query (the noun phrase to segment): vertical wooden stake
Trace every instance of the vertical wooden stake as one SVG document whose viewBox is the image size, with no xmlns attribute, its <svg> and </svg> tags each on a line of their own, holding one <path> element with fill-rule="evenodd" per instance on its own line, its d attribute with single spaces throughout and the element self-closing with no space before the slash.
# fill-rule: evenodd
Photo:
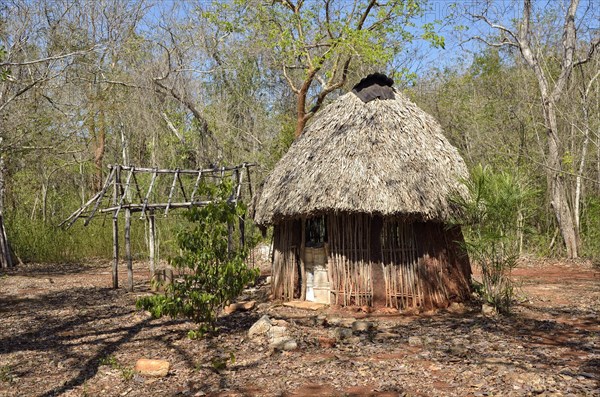
<svg viewBox="0 0 600 397">
<path fill-rule="evenodd" d="M 128 280 L 128 290 L 132 292 L 133 290 L 133 271 L 132 264 L 131 243 L 130 239 L 131 219 L 131 210 L 128 208 L 126 208 L 125 215 L 125 247 L 127 264 Z"/>
<path fill-rule="evenodd" d="M 233 223 L 229 222 L 228 225 L 228 237 L 227 252 L 229 253 L 233 252 L 234 246 L 233 238 L 234 228 Z"/>
<path fill-rule="evenodd" d="M 245 248 L 245 221 L 245 216 L 246 218 L 245 212 L 243 215 L 239 217 L 238 225 L 239 229 L 240 237 L 239 235 L 240 241 L 240 248 L 243 249 Z"/>
<path fill-rule="evenodd" d="M 149 237 L 149 257 L 150 265 L 149 263 L 151 281 L 153 280 L 156 269 L 155 257 L 156 251 L 156 247 L 155 242 L 156 244 L 155 236 L 156 232 L 155 223 L 155 218 L 154 211 L 151 211 L 148 217 Z"/>
<path fill-rule="evenodd" d="M 118 289 L 118 273 L 119 251 L 118 226 L 118 214 L 116 209 L 113 214 L 113 260 L 112 275 L 113 289 Z M 120 167 L 116 166 L 114 182 L 113 183 L 113 205 L 117 206 L 119 194 L 120 176 Z"/>
</svg>

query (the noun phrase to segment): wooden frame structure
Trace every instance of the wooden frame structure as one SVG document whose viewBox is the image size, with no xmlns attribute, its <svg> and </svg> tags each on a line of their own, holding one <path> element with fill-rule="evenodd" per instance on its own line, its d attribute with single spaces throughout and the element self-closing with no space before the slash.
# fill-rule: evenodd
<svg viewBox="0 0 600 397">
<path fill-rule="evenodd" d="M 149 243 L 150 273 L 154 276 L 156 269 L 155 257 L 156 251 L 156 231 L 155 216 L 161 211 L 166 218 L 171 210 L 205 206 L 212 202 L 212 197 L 202 196 L 199 190 L 201 183 L 208 181 L 219 183 L 226 178 L 233 180 L 233 188 L 229 201 L 236 204 L 242 197 L 242 187 L 247 184 L 249 197 L 252 197 L 252 191 L 250 169 L 255 164 L 245 163 L 233 167 L 219 167 L 195 170 L 185 169 L 171 169 L 149 168 L 120 165 L 108 165 L 109 173 L 101 190 L 59 225 L 69 228 L 79 219 L 85 219 L 84 223 L 86 227 L 97 214 L 112 213 L 113 247 L 112 286 L 118 289 L 119 239 L 119 229 L 118 224 L 119 214 L 123 212 L 125 219 L 124 237 L 128 276 L 128 290 L 133 291 L 133 273 L 130 235 L 132 212 L 141 212 L 139 219 L 148 221 Z M 156 191 L 159 179 L 169 178 L 167 197 Z M 238 226 L 240 230 L 240 245 L 245 245 L 245 218 L 240 218 Z M 139 174 L 151 175 L 146 187 L 140 180 Z M 233 225 L 231 225 L 229 242 L 233 244 Z"/>
</svg>

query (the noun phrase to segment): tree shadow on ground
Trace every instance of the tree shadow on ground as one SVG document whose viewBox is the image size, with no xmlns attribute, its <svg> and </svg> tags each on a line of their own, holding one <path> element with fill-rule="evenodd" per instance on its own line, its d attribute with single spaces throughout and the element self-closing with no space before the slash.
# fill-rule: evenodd
<svg viewBox="0 0 600 397">
<path fill-rule="evenodd" d="M 397 336 L 392 339 L 376 339 L 377 330 L 371 335 L 354 332 L 365 343 L 375 343 L 388 344 L 395 349 L 406 345 L 411 337 L 417 337 L 416 345 L 433 359 L 441 363 L 450 365 L 458 361 L 469 364 L 480 365 L 490 364 L 518 368 L 524 371 L 535 372 L 537 368 L 578 368 L 587 373 L 589 368 L 595 369 L 595 373 L 600 373 L 597 369 L 597 360 L 585 360 L 589 355 L 598 354 L 597 342 L 600 338 L 600 326 L 597 320 L 597 311 L 592 308 L 588 309 L 576 308 L 528 308 L 525 312 L 491 318 L 472 312 L 461 315 L 440 312 L 434 316 L 407 318 L 401 323 L 397 323 L 384 331 Z M 302 319 L 292 315 L 280 314 L 278 317 L 304 328 L 316 327 L 316 314 Z M 570 322 L 557 321 L 548 314 L 570 318 Z M 373 321 L 372 317 L 364 319 L 368 321 Z M 523 348 L 527 344 L 531 349 Z"/>
<path fill-rule="evenodd" d="M 175 320 L 154 322 L 145 315 L 135 316 L 136 311 L 132 299 L 131 304 L 123 303 L 124 291 L 105 288 L 71 288 L 37 296 L 33 298 L 5 297 L 0 301 L 0 325 L 5 331 L 0 337 L 0 355 L 34 352 L 37 361 L 49 356 L 53 361 L 70 363 L 69 367 L 77 368 L 76 373 L 60 385 L 40 394 L 40 397 L 54 396 L 81 385 L 96 375 L 102 360 L 116 353 L 122 345 L 126 344 L 134 339 L 142 341 L 153 340 L 167 345 L 185 360 L 193 366 L 193 358 L 171 344 L 172 339 L 181 339 L 186 334 L 184 330 L 174 330 L 172 326 L 183 322 Z M 36 361 L 37 368 L 27 368 L 28 373 L 47 367 L 48 363 Z M 145 337 L 140 336 L 141 331 L 155 329 L 151 336 Z M 22 379 L 26 374 L 20 373 Z"/>
<path fill-rule="evenodd" d="M 53 276 L 84 274 L 88 275 L 91 273 L 96 271 L 101 272 L 106 272 L 110 271 L 110 265 L 111 261 L 107 259 L 98 259 L 83 263 L 77 262 L 47 263 L 25 263 L 13 268 L 4 269 L 0 269 L 0 275 L 5 275 L 10 276 L 15 275 L 27 277 L 40 276 Z"/>
<path fill-rule="evenodd" d="M 558 368 L 583 362 L 583 358 L 592 353 L 599 353 L 593 342 L 598 340 L 599 332 L 574 325 L 550 320 L 539 320 L 523 314 L 514 314 L 509 316 L 490 318 L 484 316 L 470 314 L 465 316 L 445 315 L 416 319 L 408 323 L 395 326 L 392 331 L 405 337 L 417 335 L 423 338 L 423 347 L 431 352 L 433 356 L 441 362 L 461 361 L 479 365 L 491 363 L 521 368 L 526 371 L 535 371 L 531 368 L 550 366 Z M 522 349 L 524 344 L 537 346 L 532 355 L 531 349 Z M 593 311 L 578 311 L 577 316 L 591 315 Z M 487 344 L 487 348 L 480 348 L 479 343 Z"/>
</svg>

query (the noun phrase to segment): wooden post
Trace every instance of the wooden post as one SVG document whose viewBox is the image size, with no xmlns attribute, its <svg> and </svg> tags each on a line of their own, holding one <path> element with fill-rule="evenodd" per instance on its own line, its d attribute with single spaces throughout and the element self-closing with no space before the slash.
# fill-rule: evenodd
<svg viewBox="0 0 600 397">
<path fill-rule="evenodd" d="M 149 238 L 149 262 L 150 260 L 149 266 L 150 270 L 151 280 L 152 282 L 156 269 L 155 257 L 156 251 L 156 247 L 155 242 L 156 244 L 155 236 L 156 232 L 155 221 L 155 216 L 154 211 L 150 211 L 148 218 Z"/>
<path fill-rule="evenodd" d="M 118 214 L 116 209 L 115 209 L 113 213 L 113 258 L 112 275 L 113 289 L 118 289 L 118 272 L 119 252 L 118 229 Z M 118 202 L 119 193 L 120 177 L 120 166 L 116 166 L 115 176 L 113 184 L 113 205 L 116 207 Z"/>
<path fill-rule="evenodd" d="M 131 244 L 130 240 L 131 218 L 131 210 L 128 208 L 126 208 L 125 215 L 125 247 L 127 264 L 128 278 L 128 289 L 131 293 L 133 290 L 133 272 L 132 263 Z"/>
<path fill-rule="evenodd" d="M 242 166 L 242 172 L 236 169 L 234 174 L 236 178 L 237 187 L 235 200 L 236 204 L 240 197 L 243 177 L 243 170 L 246 166 L 245 162 Z M 245 219 L 246 213 L 245 215 L 245 211 L 240 218 L 238 224 L 239 228 L 240 240 L 240 249 L 245 248 Z"/>
<path fill-rule="evenodd" d="M 233 252 L 234 247 L 233 238 L 234 228 L 233 223 L 229 222 L 228 225 L 228 237 L 227 252 L 229 253 Z"/>
<path fill-rule="evenodd" d="M 245 248 L 245 242 L 246 244 L 245 237 L 245 216 L 246 218 L 245 212 L 239 219 L 239 225 L 238 223 L 239 228 L 240 238 L 240 247 L 241 249 Z"/>
<path fill-rule="evenodd" d="M 239 173 L 237 169 L 232 172 L 231 178 L 233 182 L 233 190 L 229 199 L 231 204 L 235 207 L 237 204 L 240 184 L 239 183 Z M 234 225 L 230 222 L 228 225 L 228 252 L 232 252 L 234 248 L 233 236 L 234 230 Z M 223 170 L 221 179 L 223 177 Z"/>
</svg>

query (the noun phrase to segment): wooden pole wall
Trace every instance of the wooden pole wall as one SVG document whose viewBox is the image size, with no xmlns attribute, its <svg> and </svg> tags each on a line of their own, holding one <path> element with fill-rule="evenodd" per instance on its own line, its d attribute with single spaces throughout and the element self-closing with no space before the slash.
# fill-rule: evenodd
<svg viewBox="0 0 600 397">
<path fill-rule="evenodd" d="M 61 223 L 71 227 L 78 218 L 84 218 L 86 226 L 97 213 L 112 213 L 113 260 L 112 265 L 112 288 L 118 288 L 119 245 L 119 225 L 118 218 L 120 210 L 125 210 L 124 240 L 128 274 L 128 289 L 133 290 L 133 270 L 131 244 L 131 217 L 133 212 L 141 212 L 140 219 L 147 218 L 148 223 L 150 271 L 152 278 L 157 269 L 157 244 L 155 212 L 163 209 L 165 217 L 171 209 L 201 207 L 209 204 L 213 201 L 212 197 L 195 197 L 201 181 L 206 178 L 212 183 L 217 183 L 230 173 L 235 184 L 230 200 L 236 203 L 241 199 L 242 185 L 247 185 L 252 197 L 252 190 L 249 168 L 255 164 L 244 163 L 234 167 L 225 167 L 197 170 L 174 170 L 117 165 L 109 166 L 110 172 L 102 188 L 86 203 Z M 231 252 L 238 243 L 242 249 L 246 244 L 245 215 L 241 215 L 237 222 L 231 222 L 228 226 L 229 232 L 228 247 Z M 151 197 L 159 175 L 173 176 L 166 202 L 152 202 Z M 148 173 L 152 175 L 147 191 L 143 195 L 136 173 Z M 191 195 L 187 194 L 183 176 L 195 176 L 195 181 Z M 284 262 L 295 264 L 293 260 L 297 247 L 284 253 Z M 290 279 L 286 289 L 287 294 L 293 289 L 295 279 Z M 3 249 L 1 228 L 0 228 L 0 254 L 9 250 Z M 239 240 L 235 239 L 235 226 L 239 227 Z M 291 241 L 293 235 L 291 227 L 286 236 Z M 123 171 L 128 172 L 123 184 L 121 179 Z M 0 260 L 0 267 L 7 266 L 7 262 Z M 113 187 L 112 198 L 108 190 Z M 244 184 L 244 176 L 248 181 Z M 2 219 L 0 210 L 0 226 Z M 136 192 L 130 192 L 134 187 Z"/>
<path fill-rule="evenodd" d="M 386 282 L 383 265 L 381 239 L 381 233 L 383 226 L 383 219 L 379 216 L 374 216 L 371 220 L 371 227 L 369 232 L 366 237 L 369 241 L 368 257 L 370 257 L 371 263 L 372 281 L 373 285 L 378 286 L 373 288 L 372 303 L 375 306 L 386 306 L 387 300 L 386 288 L 381 288 L 381 286 L 385 286 Z"/>
</svg>

